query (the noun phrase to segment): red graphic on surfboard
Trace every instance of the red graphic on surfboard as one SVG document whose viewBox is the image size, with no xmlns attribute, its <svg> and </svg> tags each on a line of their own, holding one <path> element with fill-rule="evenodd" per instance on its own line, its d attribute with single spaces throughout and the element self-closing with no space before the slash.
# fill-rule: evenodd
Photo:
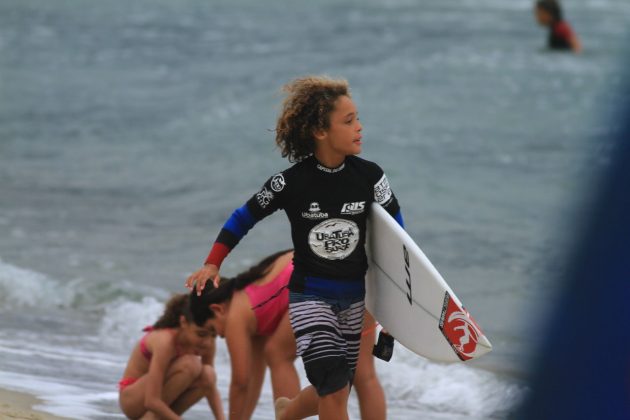
<svg viewBox="0 0 630 420">
<path fill-rule="evenodd" d="M 463 361 L 465 361 L 475 357 L 475 352 L 479 338 L 484 334 L 465 308 L 459 306 L 451 297 L 447 291 L 445 295 L 443 307 L 439 324 L 440 329 L 451 346 L 459 358 Z"/>
</svg>

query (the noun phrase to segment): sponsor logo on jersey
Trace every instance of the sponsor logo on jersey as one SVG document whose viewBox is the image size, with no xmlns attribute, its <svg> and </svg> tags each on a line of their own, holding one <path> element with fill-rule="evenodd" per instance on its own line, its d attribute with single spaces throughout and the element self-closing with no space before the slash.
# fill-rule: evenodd
<svg viewBox="0 0 630 420">
<path fill-rule="evenodd" d="M 302 216 L 303 218 L 312 219 L 321 219 L 328 218 L 328 213 L 324 212 L 321 212 L 321 210 L 318 202 L 312 202 L 311 204 L 310 202 L 309 210 L 306 212 L 302 212 Z"/>
<path fill-rule="evenodd" d="M 440 329 L 451 346 L 461 360 L 464 361 L 473 358 L 479 338 L 483 334 L 478 326 L 470 315 L 467 310 L 459 307 L 455 301 L 451 298 L 450 294 L 446 291 L 439 326 Z"/>
<path fill-rule="evenodd" d="M 344 169 L 345 165 L 345 162 L 338 167 L 336 168 L 329 168 L 322 165 L 318 163 L 316 167 L 320 170 L 327 173 L 336 173 Z"/>
<path fill-rule="evenodd" d="M 348 214 L 352 215 L 357 214 L 364 212 L 365 208 L 365 201 L 360 201 L 362 202 L 354 202 L 344 203 L 341 210 L 341 214 Z"/>
<path fill-rule="evenodd" d="M 266 208 L 274 197 L 273 193 L 270 191 L 265 187 L 263 187 L 263 189 L 258 193 L 256 195 L 257 200 L 259 204 L 262 208 Z"/>
<path fill-rule="evenodd" d="M 375 201 L 379 204 L 384 205 L 390 201 L 392 197 L 392 192 L 388 180 L 384 174 L 381 179 L 374 185 L 374 197 Z"/>
<path fill-rule="evenodd" d="M 271 179 L 271 180 L 270 184 L 271 188 L 274 192 L 279 192 L 283 190 L 286 184 L 285 180 L 282 174 L 281 173 L 276 175 Z"/>
<path fill-rule="evenodd" d="M 342 219 L 331 219 L 322 222 L 312 228 L 309 234 L 309 244 L 313 252 L 320 257 L 331 260 L 337 260 L 344 259 L 350 255 L 355 249 L 359 241 L 360 233 L 357 224 L 350 220 Z"/>
</svg>

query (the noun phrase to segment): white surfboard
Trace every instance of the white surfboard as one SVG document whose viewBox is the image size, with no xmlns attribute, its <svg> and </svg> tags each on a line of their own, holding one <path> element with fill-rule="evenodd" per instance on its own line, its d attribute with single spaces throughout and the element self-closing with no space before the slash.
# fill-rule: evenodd
<svg viewBox="0 0 630 420">
<path fill-rule="evenodd" d="M 366 302 L 367 308 L 381 325 L 403 345 L 412 351 L 431 360 L 443 362 L 465 361 L 478 357 L 492 350 L 492 345 L 437 270 L 414 241 L 380 205 L 373 203 L 368 221 L 368 234 L 367 247 L 369 266 L 366 284 L 367 293 Z"/>
</svg>

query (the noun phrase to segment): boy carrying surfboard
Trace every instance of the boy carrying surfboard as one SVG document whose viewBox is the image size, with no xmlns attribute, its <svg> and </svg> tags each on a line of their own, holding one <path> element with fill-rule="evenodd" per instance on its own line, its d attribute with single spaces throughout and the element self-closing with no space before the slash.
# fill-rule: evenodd
<svg viewBox="0 0 630 420">
<path fill-rule="evenodd" d="M 304 389 L 291 401 L 277 401 L 277 417 L 282 419 L 301 418 L 319 413 L 321 419 L 348 419 L 347 402 L 357 363 L 365 305 L 365 275 L 368 267 L 365 247 L 367 218 L 372 203 L 377 202 L 402 225 L 402 218 L 398 202 L 383 171 L 377 164 L 357 157 L 361 151 L 362 127 L 346 81 L 316 76 L 297 79 L 283 87 L 287 93 L 276 127 L 276 141 L 283 156 L 296 164 L 270 177 L 258 192 L 232 214 L 221 230 L 203 267 L 187 278 L 186 285 L 200 293 L 209 279 L 218 284 L 220 266 L 227 255 L 256 223 L 279 209 L 283 209 L 289 218 L 294 248 L 294 269 L 289 282 L 289 315 L 297 346 L 297 354 L 301 356 L 310 386 Z M 230 419 L 240 419 L 243 404 L 230 399 Z"/>
</svg>

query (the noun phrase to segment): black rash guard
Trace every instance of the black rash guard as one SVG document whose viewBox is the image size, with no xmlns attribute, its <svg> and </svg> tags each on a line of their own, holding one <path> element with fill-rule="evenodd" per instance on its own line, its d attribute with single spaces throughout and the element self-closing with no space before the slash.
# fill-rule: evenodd
<svg viewBox="0 0 630 420">
<path fill-rule="evenodd" d="M 291 290 L 300 291 L 299 279 L 308 276 L 334 280 L 363 281 L 367 268 L 367 259 L 365 248 L 367 218 L 372 202 L 380 203 L 402 226 L 402 218 L 399 205 L 382 170 L 377 164 L 355 156 L 348 156 L 342 165 L 333 169 L 321 165 L 313 155 L 268 179 L 259 192 L 255 194 L 240 208 L 235 211 L 222 228 L 205 263 L 213 264 L 218 267 L 230 251 L 257 222 L 279 209 L 284 209 L 290 221 L 292 239 L 294 247 L 294 262 L 295 272 L 290 285 Z"/>
</svg>

